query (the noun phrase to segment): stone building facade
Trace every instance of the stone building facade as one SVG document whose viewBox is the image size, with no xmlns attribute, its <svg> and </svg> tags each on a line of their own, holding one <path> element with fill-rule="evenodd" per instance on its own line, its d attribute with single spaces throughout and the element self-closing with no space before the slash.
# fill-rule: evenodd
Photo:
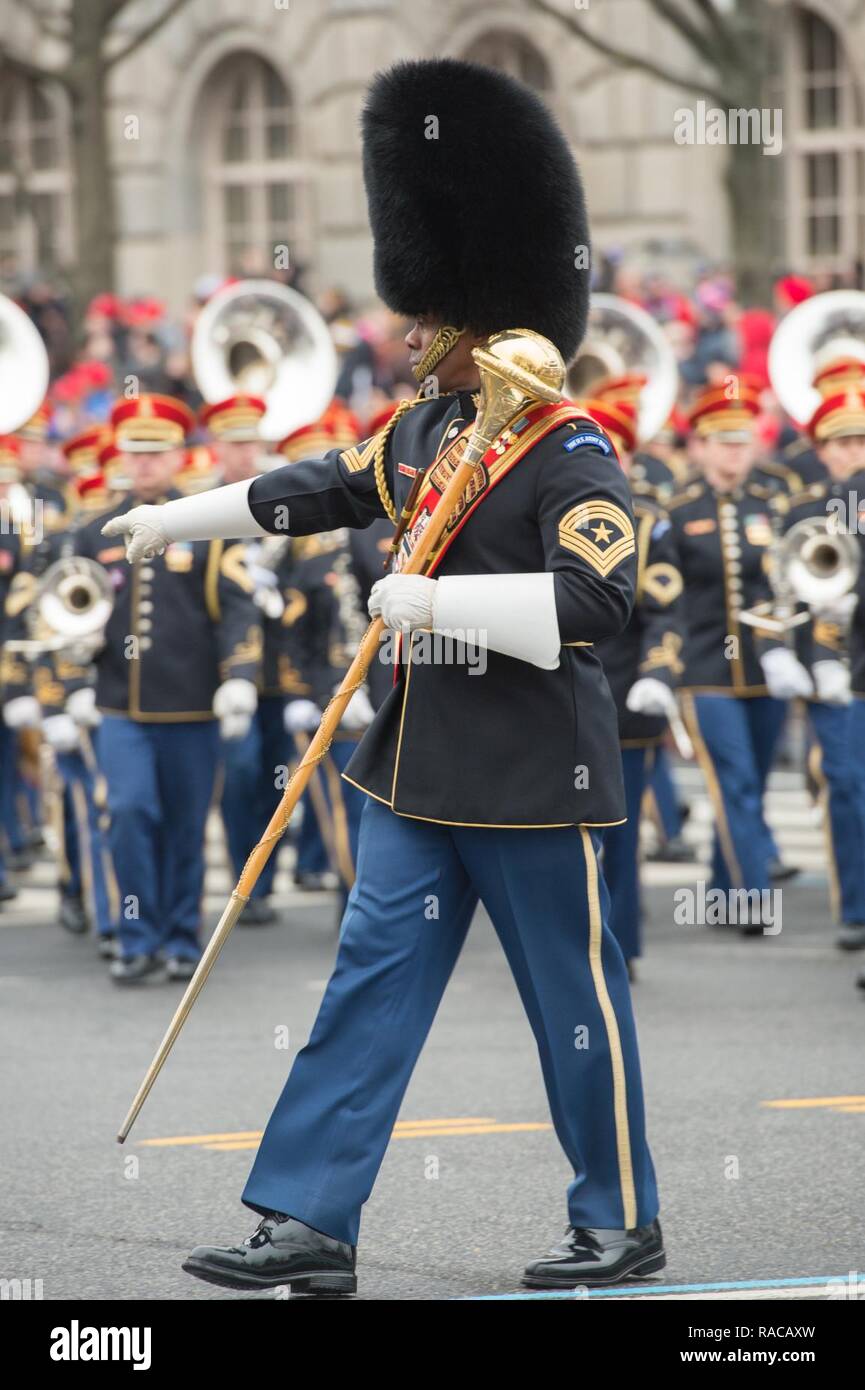
<svg viewBox="0 0 865 1390">
<path fill-rule="evenodd" d="M 156 292 L 179 308 L 195 279 L 206 272 L 252 274 L 267 267 L 278 245 L 307 267 L 309 289 L 340 284 L 361 304 L 372 296 L 370 253 L 359 159 L 359 113 L 364 86 L 373 70 L 404 57 L 446 54 L 476 58 L 520 75 L 546 95 L 572 141 L 584 171 L 596 244 L 624 249 L 637 263 L 684 271 L 702 259 L 724 259 L 729 236 L 722 147 L 676 143 L 676 113 L 695 104 L 695 95 L 619 65 L 518 0 L 190 0 L 158 33 L 112 71 L 108 114 L 119 219 L 118 288 L 122 293 Z M 785 119 L 778 189 L 779 255 L 801 270 L 847 267 L 865 244 L 865 6 L 858 0 L 765 0 L 776 9 L 779 44 L 778 96 Z M 63 267 L 75 254 L 69 205 L 68 123 L 62 92 L 4 73 L 0 61 L 0 275 Z M 655 15 L 646 0 L 594 0 L 577 4 L 581 19 L 610 42 L 658 57 L 678 72 L 694 72 L 694 54 Z M 0 0 L 0 31 L 10 51 L 51 62 L 54 40 L 38 36 L 21 0 Z M 164 6 L 166 0 L 132 0 L 120 19 L 119 35 L 131 34 Z M 67 0 L 41 0 L 42 11 L 63 11 Z M 503 207 L 520 189 L 502 189 Z M 471 168 L 466 164 L 466 196 L 471 197 Z"/>
</svg>

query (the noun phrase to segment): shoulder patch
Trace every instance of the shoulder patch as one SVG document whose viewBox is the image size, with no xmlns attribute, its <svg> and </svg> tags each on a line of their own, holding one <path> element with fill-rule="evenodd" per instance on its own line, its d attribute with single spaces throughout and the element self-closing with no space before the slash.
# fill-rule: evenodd
<svg viewBox="0 0 865 1390">
<path fill-rule="evenodd" d="M 680 572 L 675 565 L 664 562 L 657 562 L 647 567 L 642 578 L 642 590 L 663 607 L 669 606 L 683 592 L 683 580 Z"/>
<path fill-rule="evenodd" d="M 602 577 L 606 577 L 621 562 L 636 551 L 634 529 L 631 519 L 625 511 L 609 500 L 599 498 L 579 503 L 568 510 L 561 518 L 558 527 L 559 544 L 582 559 Z"/>
<path fill-rule="evenodd" d="M 614 453 L 613 447 L 603 434 L 588 429 L 577 427 L 577 432 L 570 435 L 564 442 L 563 447 L 565 451 L 571 453 L 582 447 L 593 447 L 608 456 Z"/>
</svg>

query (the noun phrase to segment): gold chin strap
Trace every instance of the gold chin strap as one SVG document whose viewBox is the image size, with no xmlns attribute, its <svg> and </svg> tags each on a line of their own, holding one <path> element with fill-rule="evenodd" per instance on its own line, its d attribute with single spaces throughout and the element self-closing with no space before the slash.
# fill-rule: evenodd
<svg viewBox="0 0 865 1390">
<path fill-rule="evenodd" d="M 426 353 L 419 363 L 412 368 L 413 374 L 418 382 L 422 383 L 439 363 L 451 350 L 465 331 L 448 325 L 443 325 L 437 331 Z"/>
</svg>

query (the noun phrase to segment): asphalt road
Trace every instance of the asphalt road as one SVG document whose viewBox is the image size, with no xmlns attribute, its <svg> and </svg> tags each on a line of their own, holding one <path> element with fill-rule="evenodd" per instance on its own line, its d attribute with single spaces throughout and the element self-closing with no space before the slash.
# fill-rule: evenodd
<svg viewBox="0 0 865 1390">
<path fill-rule="evenodd" d="M 332 898 L 297 898 L 277 928 L 236 930 L 125 1148 L 113 1138 L 180 994 L 176 986 L 158 985 L 133 993 L 111 987 L 89 940 L 69 938 L 37 911 L 9 918 L 0 931 L 0 1044 L 3 1050 L 0 1277 L 41 1279 L 44 1299 L 213 1299 L 242 1297 L 198 1282 L 181 1272 L 180 1261 L 196 1242 L 235 1243 L 251 1231 L 256 1219 L 238 1202 L 256 1142 L 296 1050 L 310 1029 L 335 948 Z M 744 940 L 734 930 L 675 926 L 672 919 L 672 885 L 650 887 L 647 951 L 635 989 L 652 1148 L 660 1185 L 669 1264 L 660 1285 L 838 1276 L 864 1268 L 862 1156 L 865 1144 L 865 1001 L 852 985 L 860 961 L 834 949 L 822 881 L 812 875 L 784 892 L 784 925 L 779 936 Z M 518 1291 L 520 1272 L 564 1230 L 567 1165 L 551 1130 L 533 1040 L 492 928 L 479 914 L 413 1079 L 360 1234 L 360 1298 L 431 1299 L 505 1295 Z M 290 1052 L 276 1047 L 277 1029 L 290 1029 Z M 671 876 L 686 883 L 691 871 L 675 869 Z"/>
</svg>

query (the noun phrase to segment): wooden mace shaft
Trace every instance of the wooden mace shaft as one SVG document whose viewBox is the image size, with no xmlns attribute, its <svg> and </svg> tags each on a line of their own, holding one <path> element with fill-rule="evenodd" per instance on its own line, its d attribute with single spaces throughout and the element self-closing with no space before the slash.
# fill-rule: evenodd
<svg viewBox="0 0 865 1390">
<path fill-rule="evenodd" d="M 320 760 L 326 753 L 352 695 L 362 685 L 369 667 L 377 655 L 384 624 L 378 617 L 368 627 L 341 685 L 324 712 L 320 725 L 300 763 L 291 777 L 264 834 L 251 852 L 229 901 L 210 939 L 118 1133 L 117 1142 L 124 1143 L 168 1055 L 224 944 L 242 912 L 269 857 L 288 825 L 291 814 Z M 402 573 L 415 574 L 423 572 L 488 443 L 486 439 L 471 440 L 462 460 L 449 481 Z"/>
</svg>

